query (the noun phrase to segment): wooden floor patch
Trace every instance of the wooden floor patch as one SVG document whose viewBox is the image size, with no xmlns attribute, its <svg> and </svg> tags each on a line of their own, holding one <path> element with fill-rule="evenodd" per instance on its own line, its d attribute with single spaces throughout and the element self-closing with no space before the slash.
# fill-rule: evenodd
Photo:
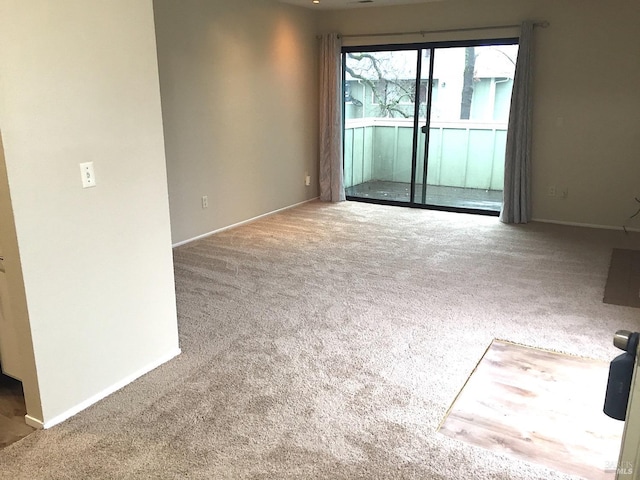
<svg viewBox="0 0 640 480">
<path fill-rule="evenodd" d="M 439 431 L 445 435 L 499 453 L 507 454 L 566 473 L 596 480 L 614 478 L 622 436 L 623 422 L 611 419 L 602 412 L 608 375 L 608 363 L 584 358 L 570 356 L 495 340 L 489 348 L 453 404 Z"/>
<path fill-rule="evenodd" d="M 610 266 L 603 299 L 604 303 L 625 306 L 636 307 L 640 307 L 640 250 L 617 249 L 613 249 Z"/>
</svg>

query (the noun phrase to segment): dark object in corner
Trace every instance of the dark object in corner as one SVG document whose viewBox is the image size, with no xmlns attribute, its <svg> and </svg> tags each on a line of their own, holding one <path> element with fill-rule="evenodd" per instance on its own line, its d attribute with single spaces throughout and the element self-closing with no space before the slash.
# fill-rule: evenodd
<svg viewBox="0 0 640 480">
<path fill-rule="evenodd" d="M 635 213 L 629 217 L 628 221 L 629 221 L 633 219 L 640 214 L 640 206 Z M 624 232 L 628 234 L 629 233 L 626 227 L 626 224 L 624 224 L 623 227 Z M 640 198 L 636 197 L 634 199 L 636 202 L 640 204 Z"/>
<path fill-rule="evenodd" d="M 606 392 L 604 407 L 603 412 L 610 417 L 619 420 L 625 421 L 631 385 L 637 348 L 640 334 L 626 331 L 618 331 L 616 334 L 616 340 L 624 338 L 628 339 L 619 345 L 614 339 L 614 344 L 619 348 L 626 350 L 625 352 L 617 357 L 611 362 Z"/>
</svg>

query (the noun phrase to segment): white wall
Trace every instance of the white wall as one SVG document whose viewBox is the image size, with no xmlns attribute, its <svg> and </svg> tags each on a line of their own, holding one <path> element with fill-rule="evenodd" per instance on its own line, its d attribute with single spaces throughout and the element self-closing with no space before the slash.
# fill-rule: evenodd
<svg viewBox="0 0 640 480">
<path fill-rule="evenodd" d="M 166 174 L 152 0 L 1 0 L 0 13 L 0 123 L 24 287 L 36 372 L 31 372 L 30 378 L 37 378 L 41 407 L 40 411 L 27 400 L 28 415 L 46 424 L 57 421 L 118 385 L 178 353 L 178 344 Z M 81 189 L 79 162 L 94 161 L 98 185 L 93 189 Z"/>
<path fill-rule="evenodd" d="M 633 0 L 614 0 L 606 2 L 595 0 L 484 0 L 449 0 L 420 5 L 372 8 L 320 13 L 319 30 L 349 34 L 414 31 L 495 25 L 517 24 L 526 19 L 550 21 L 550 28 L 536 30 L 535 53 L 533 176 L 533 215 L 540 219 L 620 227 L 637 208 L 634 197 L 640 195 L 640 59 L 637 46 L 640 42 L 640 2 Z M 479 33 L 444 34 L 409 37 L 390 37 L 346 39 L 348 45 L 511 36 L 517 31 L 499 30 Z M 548 186 L 555 186 L 559 191 L 568 187 L 568 199 L 547 196 Z M 640 226 L 640 220 L 631 225 Z"/>
<path fill-rule="evenodd" d="M 168 172 L 173 243 L 177 243 L 250 218 L 318 196 L 317 129 L 317 39 L 313 11 L 264 0 L 154 0 Z M 304 187 L 305 171 L 312 176 L 312 187 Z M 209 209 L 201 209 L 201 198 L 208 195 Z"/>
</svg>

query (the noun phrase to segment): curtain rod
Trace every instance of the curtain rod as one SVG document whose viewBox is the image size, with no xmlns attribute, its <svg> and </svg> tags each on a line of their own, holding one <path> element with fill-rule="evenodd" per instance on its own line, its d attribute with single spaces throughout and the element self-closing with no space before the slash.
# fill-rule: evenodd
<svg viewBox="0 0 640 480">
<path fill-rule="evenodd" d="M 515 24 L 513 25 L 501 25 L 478 27 L 459 28 L 453 29 L 430 30 L 407 32 L 391 32 L 367 34 L 359 34 L 339 35 L 340 38 L 354 38 L 373 37 L 396 36 L 418 35 L 422 35 L 438 33 L 448 33 L 461 32 L 476 31 L 491 30 L 504 29 L 519 28 L 521 24 Z M 549 21 L 535 22 L 534 27 L 548 28 L 550 25 Z"/>
</svg>

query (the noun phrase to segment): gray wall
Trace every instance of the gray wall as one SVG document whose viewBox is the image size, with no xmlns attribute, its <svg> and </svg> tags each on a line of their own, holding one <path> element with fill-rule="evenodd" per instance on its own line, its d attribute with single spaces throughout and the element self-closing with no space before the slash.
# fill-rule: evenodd
<svg viewBox="0 0 640 480">
<path fill-rule="evenodd" d="M 314 11 L 261 0 L 154 0 L 167 161 L 173 242 L 177 243 L 317 196 L 317 116 L 317 44 Z M 312 187 L 304 186 L 305 171 L 312 176 Z M 201 198 L 207 195 L 210 208 L 202 209 Z"/>
<path fill-rule="evenodd" d="M 490 25 L 519 24 L 523 19 L 548 20 L 551 24 L 550 28 L 535 30 L 535 56 L 533 174 L 533 213 L 535 218 L 547 220 L 619 227 L 637 207 L 633 197 L 640 195 L 640 58 L 637 47 L 640 42 L 640 2 L 633 0 L 614 0 L 606 2 L 595 0 L 502 0 L 450 0 L 417 5 L 358 9 L 321 13 L 320 30 L 348 34 L 439 29 Z M 349 45 L 472 38 L 479 35 L 466 33 L 430 35 L 413 37 L 385 37 L 345 40 Z M 549 186 L 569 190 L 567 199 L 547 196 Z M 518 30 L 481 32 L 484 37 L 513 36 Z M 633 225 L 640 227 L 640 219 Z"/>
</svg>

